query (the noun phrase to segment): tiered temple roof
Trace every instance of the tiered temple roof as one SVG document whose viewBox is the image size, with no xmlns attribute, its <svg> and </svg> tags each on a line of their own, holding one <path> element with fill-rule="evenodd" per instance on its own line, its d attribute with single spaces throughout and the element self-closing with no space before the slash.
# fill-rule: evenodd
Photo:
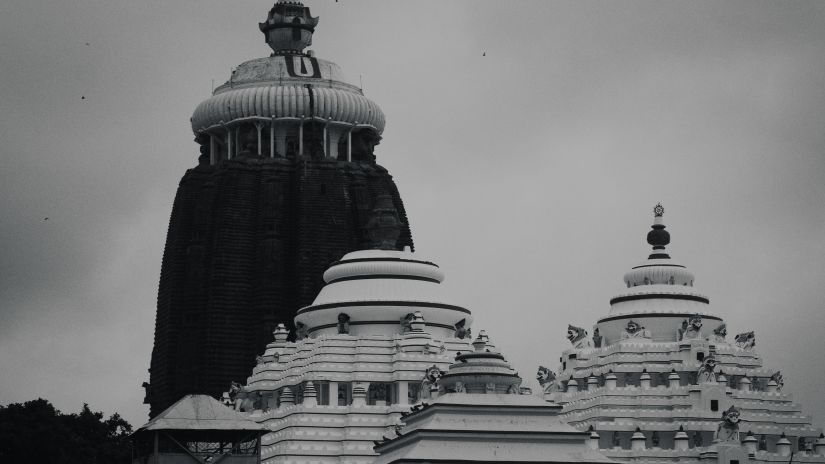
<svg viewBox="0 0 825 464">
<path fill-rule="evenodd" d="M 682 265 L 674 262 L 664 250 L 670 239 L 662 222 L 663 208 L 657 204 L 653 228 L 647 239 L 654 248 L 648 259 L 625 275 L 627 290 L 612 299 L 610 313 L 595 324 L 592 339 L 585 330 L 571 325 L 568 329 L 568 338 L 574 346 L 563 352 L 558 377 L 542 367 L 538 373 L 546 398 L 563 405 L 563 418 L 580 430 L 591 430 L 600 450 L 614 460 L 640 462 L 692 462 L 705 461 L 731 463 L 788 461 L 791 452 L 799 462 L 825 462 L 825 440 L 820 440 L 821 430 L 813 426 L 810 418 L 783 388 L 783 378 L 778 370 L 765 367 L 755 349 L 755 335 L 749 331 L 729 338 L 724 320 L 710 311 L 709 299 L 694 290 L 694 276 Z"/>
</svg>

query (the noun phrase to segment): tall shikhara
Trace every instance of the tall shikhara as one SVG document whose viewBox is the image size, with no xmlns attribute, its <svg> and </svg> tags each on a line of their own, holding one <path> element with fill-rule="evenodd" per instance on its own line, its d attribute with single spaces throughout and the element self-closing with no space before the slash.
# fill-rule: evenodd
<svg viewBox="0 0 825 464">
<path fill-rule="evenodd" d="M 145 402 L 150 403 L 153 417 L 187 393 L 202 393 L 218 396 L 229 388 L 231 382 L 246 379 L 278 322 L 290 323 L 298 309 L 311 303 L 323 284 L 322 274 L 329 264 L 350 251 L 371 247 L 388 226 L 400 236 L 390 242 L 399 249 L 413 245 L 402 201 L 390 174 L 375 162 L 374 148 L 380 140 L 385 121 L 381 109 L 343 76 L 338 65 L 305 52 L 318 21 L 301 2 L 278 1 L 260 27 L 273 51 L 272 56 L 244 62 L 233 71 L 229 80 L 197 107 L 190 122 L 201 152 L 198 165 L 186 173 L 180 183 L 172 211 L 160 277 L 154 345 Z"/>
</svg>

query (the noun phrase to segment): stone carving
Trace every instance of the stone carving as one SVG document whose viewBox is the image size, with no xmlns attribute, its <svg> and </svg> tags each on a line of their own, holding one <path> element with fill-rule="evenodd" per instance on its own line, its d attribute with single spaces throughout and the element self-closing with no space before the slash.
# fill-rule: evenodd
<svg viewBox="0 0 825 464">
<path fill-rule="evenodd" d="M 402 334 L 405 334 L 411 331 L 411 322 L 413 321 L 414 315 L 413 313 L 409 313 L 403 317 L 400 322 L 402 327 Z"/>
<path fill-rule="evenodd" d="M 636 321 L 630 320 L 627 324 L 621 336 L 622 339 L 645 338 L 651 338 L 651 333 L 642 326 Z"/>
<path fill-rule="evenodd" d="M 780 371 L 775 372 L 769 379 L 777 383 L 776 392 L 781 392 L 784 385 L 784 379 Z"/>
<path fill-rule="evenodd" d="M 457 323 L 455 325 L 455 337 L 459 339 L 464 339 L 471 338 L 471 331 L 470 327 L 466 327 L 466 319 L 462 319 Z"/>
<path fill-rule="evenodd" d="M 338 322 L 337 324 L 338 334 L 349 334 L 350 326 L 350 316 L 345 313 L 339 313 L 337 317 Z"/>
<path fill-rule="evenodd" d="M 425 382 L 432 386 L 437 384 L 438 380 L 446 373 L 435 365 L 433 365 L 425 371 Z"/>
<path fill-rule="evenodd" d="M 715 370 L 717 363 L 713 356 L 709 356 L 704 359 L 703 363 L 700 367 L 697 372 L 697 383 L 716 382 L 716 377 Z"/>
<path fill-rule="evenodd" d="M 308 328 L 305 324 L 298 322 L 296 325 L 295 329 L 296 341 L 302 340 L 308 336 Z"/>
<path fill-rule="evenodd" d="M 461 393 L 465 392 L 465 387 L 463 383 L 461 382 L 456 382 L 453 389 L 455 393 Z"/>
<path fill-rule="evenodd" d="M 660 446 L 661 439 L 658 431 L 654 431 L 653 430 L 651 439 L 652 443 L 653 448 L 659 448 Z"/>
<path fill-rule="evenodd" d="M 539 366 L 536 377 L 545 394 L 554 392 L 556 389 L 556 375 L 549 369 L 543 366 Z"/>
<path fill-rule="evenodd" d="M 713 332 L 713 337 L 714 341 L 719 342 L 725 342 L 727 331 L 726 325 L 724 322 L 718 326 Z"/>
<path fill-rule="evenodd" d="M 523 387 L 519 387 L 519 394 L 524 395 L 532 395 L 533 393 L 531 388 L 522 386 Z"/>
<path fill-rule="evenodd" d="M 679 331 L 679 341 L 693 339 L 701 338 L 702 317 L 698 314 L 695 314 L 688 319 L 683 321 L 681 329 Z"/>
<path fill-rule="evenodd" d="M 735 344 L 739 347 L 745 349 L 752 349 L 755 345 L 755 335 L 753 331 L 738 334 L 735 338 Z"/>
<path fill-rule="evenodd" d="M 703 438 L 701 432 L 698 431 L 693 433 L 693 442 L 694 448 L 700 448 L 704 446 L 703 443 Z"/>
<path fill-rule="evenodd" d="M 731 406 L 730 408 L 722 413 L 722 420 L 717 429 L 714 440 L 716 442 L 734 442 L 738 444 L 740 441 L 739 432 L 740 412 L 735 406 Z"/>
<path fill-rule="evenodd" d="M 600 334 L 599 329 L 598 327 L 594 329 L 594 333 L 592 337 L 593 339 L 593 346 L 597 348 L 603 347 L 602 346 L 603 337 Z"/>
<path fill-rule="evenodd" d="M 588 334 L 587 331 L 582 328 L 570 325 L 568 325 L 567 334 L 567 339 L 570 341 L 574 348 L 588 348 L 592 347 L 591 341 L 587 339 Z"/>
<path fill-rule="evenodd" d="M 514 394 L 516 395 L 520 394 L 520 389 L 518 385 L 511 385 L 508 387 L 507 394 Z"/>
<path fill-rule="evenodd" d="M 259 355 L 257 356 L 256 357 L 256 364 L 259 365 L 264 363 L 264 359 L 263 356 Z"/>
<path fill-rule="evenodd" d="M 612 440 L 611 438 L 613 448 L 620 448 L 621 446 L 620 437 L 618 432 L 617 431 L 613 431 L 612 436 Z"/>
</svg>

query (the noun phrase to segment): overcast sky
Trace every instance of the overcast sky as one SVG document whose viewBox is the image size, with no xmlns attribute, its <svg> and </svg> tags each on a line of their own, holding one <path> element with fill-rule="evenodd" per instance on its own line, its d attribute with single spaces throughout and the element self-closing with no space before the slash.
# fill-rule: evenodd
<svg viewBox="0 0 825 464">
<path fill-rule="evenodd" d="M 475 312 L 474 332 L 483 327 L 531 386 L 539 363 L 556 369 L 568 322 L 589 328 L 609 310 L 608 300 L 623 289 L 622 274 L 647 256 L 646 236 L 656 201 L 666 206 L 665 221 L 672 236 L 671 255 L 696 273 L 696 288 L 710 297 L 712 310 L 727 320 L 730 335 L 754 329 L 765 364 L 782 370 L 788 390 L 820 427 L 824 423 L 825 285 L 825 3 L 818 1 L 458 1 L 318 0 L 307 3 L 321 20 L 312 47 L 320 57 L 335 61 L 387 114 L 387 127 L 376 155 L 394 176 L 406 206 L 418 252 L 440 263 L 455 298 Z M 199 156 L 188 121 L 196 105 L 228 77 L 231 67 L 270 52 L 257 28 L 272 1 L 13 0 L 0 3 L 0 212 L 0 405 L 44 396 L 66 412 L 77 412 L 85 401 L 94 409 L 121 413 L 136 427 L 147 420 L 140 384 L 148 378 L 162 249 L 177 183 Z"/>
</svg>

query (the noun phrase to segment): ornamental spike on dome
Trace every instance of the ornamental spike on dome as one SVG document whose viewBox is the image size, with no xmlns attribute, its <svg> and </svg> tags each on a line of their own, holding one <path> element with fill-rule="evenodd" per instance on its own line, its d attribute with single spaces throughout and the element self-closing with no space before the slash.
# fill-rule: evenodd
<svg viewBox="0 0 825 464">
<path fill-rule="evenodd" d="M 664 209 L 660 202 L 654 208 L 654 224 L 651 226 L 652 230 L 647 235 L 647 241 L 653 248 L 653 252 L 649 257 L 649 259 L 668 259 L 671 257 L 666 253 L 664 253 L 665 248 L 670 242 L 670 234 L 665 230 L 665 226 L 662 221 L 662 217 L 664 213 Z"/>
<path fill-rule="evenodd" d="M 265 22 L 259 24 L 260 31 L 264 33 L 266 42 L 273 50 L 275 55 L 296 55 L 303 54 L 303 49 L 312 44 L 312 36 L 319 21 L 318 17 L 312 17 L 309 8 L 299 1 L 278 0 L 270 11 Z"/>
</svg>

